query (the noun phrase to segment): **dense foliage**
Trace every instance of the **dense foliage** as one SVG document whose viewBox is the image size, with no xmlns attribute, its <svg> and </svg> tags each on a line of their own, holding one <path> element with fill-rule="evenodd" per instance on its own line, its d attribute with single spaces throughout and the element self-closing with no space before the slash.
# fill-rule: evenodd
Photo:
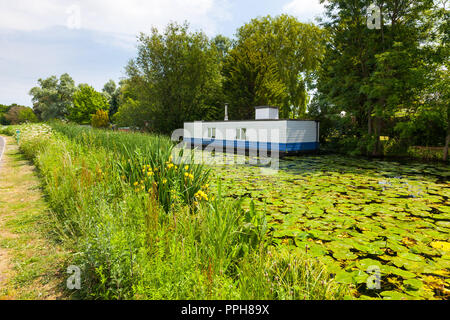
<svg viewBox="0 0 450 320">
<path fill-rule="evenodd" d="M 443 146 L 449 124 L 447 114 L 448 103 L 443 100 L 448 94 L 448 83 L 441 82 L 448 78 L 448 52 L 448 20 L 449 12 L 439 5 L 439 1 L 425 0 L 406 1 L 390 0 L 373 1 L 363 0 L 355 1 L 333 0 L 327 2 L 327 11 L 323 26 L 330 36 L 323 62 L 319 74 L 317 94 L 311 108 L 319 120 L 323 120 L 324 138 L 329 140 L 335 137 L 337 141 L 333 148 L 362 154 L 379 155 L 404 152 L 411 144 Z M 367 24 L 369 14 L 368 7 L 375 2 L 381 10 L 380 28 L 370 29 Z M 390 136 L 390 142 L 384 145 L 380 140 L 380 136 Z M 342 111 L 346 111 L 346 119 L 341 120 L 335 116 Z M 438 117 L 438 112 L 444 117 Z"/>
<path fill-rule="evenodd" d="M 231 109 L 231 115 L 236 119 L 254 119 L 254 106 L 265 105 L 280 106 L 280 117 L 285 118 L 298 118 L 305 115 L 308 100 L 307 87 L 307 80 L 311 80 L 323 56 L 324 51 L 325 35 L 323 30 L 313 24 L 300 23 L 295 17 L 285 15 L 274 17 L 268 16 L 255 19 L 238 29 L 236 42 L 225 60 L 223 72 L 225 77 L 224 84 L 225 90 Z"/>
<path fill-rule="evenodd" d="M 290 253 L 287 248 L 277 249 L 271 247 L 264 213 L 253 208 L 243 209 L 240 200 L 225 200 L 219 190 L 209 190 L 209 170 L 201 165 L 172 162 L 172 143 L 166 137 L 121 133 L 113 133 L 54 123 L 51 128 L 45 125 L 20 127 L 22 134 L 20 148 L 38 167 L 44 182 L 43 186 L 52 209 L 54 235 L 74 252 L 69 264 L 81 266 L 83 275 L 79 298 L 106 299 L 343 299 L 348 292 L 344 286 L 336 283 L 321 264 L 302 255 Z M 13 133 L 15 128 L 10 126 L 5 132 Z"/>
<path fill-rule="evenodd" d="M 108 111 L 109 105 L 107 98 L 103 94 L 98 92 L 92 87 L 86 84 L 80 84 L 77 89 L 73 96 L 73 104 L 69 107 L 67 111 L 68 113 L 67 118 L 72 121 L 81 124 L 90 124 L 93 116 L 99 110 Z"/>
<path fill-rule="evenodd" d="M 108 128 L 110 124 L 108 113 L 107 111 L 101 110 L 96 110 L 98 111 L 94 114 L 92 116 L 91 124 L 93 128 Z"/>
<path fill-rule="evenodd" d="M 38 120 L 32 109 L 24 106 L 20 106 L 16 104 L 9 105 L 11 106 L 0 105 L 0 125 L 7 125 L 12 124 L 12 125 L 25 123 L 28 122 L 37 122 Z"/>
<path fill-rule="evenodd" d="M 130 78 L 128 84 L 134 86 L 135 99 L 130 98 L 125 101 L 126 109 L 136 101 L 138 105 L 148 116 L 141 120 L 141 128 L 143 121 L 154 130 L 169 134 L 175 129 L 182 128 L 185 121 L 194 120 L 201 120 L 207 111 L 220 102 L 221 80 L 218 55 L 218 51 L 202 32 L 189 32 L 187 25 L 170 24 L 161 35 L 157 29 L 153 29 L 150 35 L 141 34 L 139 38 L 138 55 L 127 67 L 127 73 Z M 122 118 L 126 116 L 126 111 L 119 108 L 119 113 Z"/>
<path fill-rule="evenodd" d="M 32 97 L 34 111 L 40 120 L 46 121 L 52 119 L 66 119 L 68 113 L 68 109 L 72 107 L 73 103 L 73 96 L 76 90 L 75 83 L 71 77 L 67 74 L 62 74 L 59 79 L 55 76 L 52 76 L 46 79 L 38 79 L 39 86 L 31 89 L 30 94 Z"/>
</svg>

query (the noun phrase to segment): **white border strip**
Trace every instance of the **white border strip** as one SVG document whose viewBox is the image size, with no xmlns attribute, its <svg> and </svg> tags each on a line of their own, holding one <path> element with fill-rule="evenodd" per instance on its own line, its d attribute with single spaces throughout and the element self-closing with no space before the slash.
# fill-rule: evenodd
<svg viewBox="0 0 450 320">
<path fill-rule="evenodd" d="M 2 157 L 6 147 L 6 141 L 1 135 L 0 138 L 3 142 L 3 150 L 1 150 L 0 155 L 0 162 L 2 159 Z"/>
</svg>

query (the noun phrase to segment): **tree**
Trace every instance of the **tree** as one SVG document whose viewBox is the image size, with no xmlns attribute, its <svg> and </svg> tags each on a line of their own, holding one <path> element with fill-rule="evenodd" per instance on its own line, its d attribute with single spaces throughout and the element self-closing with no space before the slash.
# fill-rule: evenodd
<svg viewBox="0 0 450 320">
<path fill-rule="evenodd" d="M 146 120 L 144 119 L 150 119 L 152 115 L 150 113 L 148 109 L 141 107 L 139 103 L 135 100 L 129 98 L 124 102 L 123 102 L 119 108 L 118 112 L 114 116 L 114 122 L 122 127 L 145 128 Z"/>
<path fill-rule="evenodd" d="M 117 87 L 116 83 L 112 80 L 110 80 L 105 84 L 103 89 L 102 91 L 107 99 L 109 104 L 109 117 L 112 118 L 114 114 L 118 111 L 119 105 L 120 87 Z"/>
<path fill-rule="evenodd" d="M 222 35 L 217 35 L 217 36 L 213 38 L 211 42 L 213 43 L 215 47 L 218 52 L 218 57 L 220 62 L 223 62 L 228 55 L 233 45 L 233 41 L 227 37 Z"/>
<path fill-rule="evenodd" d="M 10 109 L 6 112 L 5 117 L 6 121 L 10 124 L 15 125 L 24 123 L 29 122 L 37 122 L 38 120 L 32 109 L 24 106 L 14 105 L 12 105 Z"/>
<path fill-rule="evenodd" d="M 76 122 L 80 124 L 90 124 L 92 115 L 96 113 L 98 109 L 99 110 L 109 110 L 109 105 L 107 99 L 103 94 L 98 92 L 92 87 L 86 84 L 79 84 L 78 89 L 73 96 L 73 105 L 69 109 L 67 118 L 72 121 Z"/>
<path fill-rule="evenodd" d="M 280 107 L 280 116 L 284 118 L 297 118 L 305 114 L 308 99 L 307 90 L 307 83 L 312 81 L 323 55 L 326 36 L 323 30 L 313 24 L 300 23 L 296 18 L 288 15 L 282 15 L 275 17 L 268 16 L 255 19 L 240 28 L 237 33 L 237 39 L 233 48 L 229 53 L 224 69 L 225 83 L 225 90 L 229 97 L 232 109 L 242 109 L 236 112 L 237 115 L 245 115 L 252 114 L 255 103 L 266 105 L 276 105 Z M 235 91 L 240 87 L 245 89 L 239 90 L 240 94 Z"/>
<path fill-rule="evenodd" d="M 73 95 L 76 90 L 75 84 L 72 78 L 68 74 L 64 74 L 58 79 L 55 75 L 46 79 L 38 79 L 39 86 L 31 89 L 29 94 L 32 96 L 33 106 L 35 112 L 40 119 L 46 121 L 52 119 L 65 119 L 67 115 L 67 111 L 72 105 L 72 99 Z"/>
<path fill-rule="evenodd" d="M 139 38 L 138 55 L 127 67 L 127 74 L 131 80 L 130 84 L 139 88 L 136 99 L 139 107 L 147 111 L 143 113 L 149 114 L 149 118 L 145 119 L 154 130 L 164 133 L 171 133 L 174 129 L 182 128 L 185 121 L 199 120 L 203 118 L 207 110 L 216 104 L 221 92 L 221 81 L 219 57 L 217 49 L 202 32 L 189 32 L 189 27 L 187 23 L 180 25 L 171 22 L 167 27 L 162 35 L 154 27 L 150 35 L 141 34 Z"/>
<path fill-rule="evenodd" d="M 232 119 L 240 119 L 242 120 L 254 118 L 254 107 L 264 105 L 277 105 L 287 97 L 286 88 L 280 78 L 276 63 L 273 58 L 262 52 L 250 50 L 233 50 L 227 59 L 227 62 L 224 68 L 224 74 L 226 79 L 224 83 L 224 88 L 230 103 L 230 107 L 229 114 Z"/>
<path fill-rule="evenodd" d="M 25 107 L 25 108 L 20 110 L 18 114 L 18 119 L 19 123 L 34 123 L 38 122 L 38 118 L 37 117 L 31 108 Z"/>
<path fill-rule="evenodd" d="M 12 106 L 1 105 L 0 103 L 0 124 L 3 125 L 9 125 L 9 121 L 6 120 L 5 115 L 9 110 L 11 107 Z"/>
<path fill-rule="evenodd" d="M 357 126 L 362 129 L 355 138 L 362 142 L 370 155 L 380 155 L 382 151 L 379 138 L 388 121 L 392 121 L 398 111 L 407 110 L 418 105 L 430 71 L 427 61 L 428 52 L 427 43 L 433 22 L 426 16 L 433 4 L 432 0 L 403 1 L 399 0 L 359 0 L 355 1 L 339 0 L 329 0 L 327 4 L 327 20 L 323 25 L 331 37 L 321 69 L 318 84 L 318 90 L 322 100 L 334 106 L 337 110 L 346 111 L 349 116 L 355 118 Z M 367 27 L 368 9 L 373 3 L 377 4 L 381 11 L 380 29 L 371 29 Z"/>
</svg>

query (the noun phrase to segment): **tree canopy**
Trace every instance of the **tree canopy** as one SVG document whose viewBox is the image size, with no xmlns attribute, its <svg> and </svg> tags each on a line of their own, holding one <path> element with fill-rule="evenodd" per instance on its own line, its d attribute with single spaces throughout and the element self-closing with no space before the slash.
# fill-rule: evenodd
<svg viewBox="0 0 450 320">
<path fill-rule="evenodd" d="M 39 86 L 35 87 L 30 90 L 30 94 L 32 97 L 34 111 L 40 119 L 46 121 L 52 119 L 64 119 L 67 117 L 68 109 L 72 106 L 73 100 L 73 94 L 75 93 L 76 89 L 74 80 L 67 74 L 62 74 L 59 79 L 55 76 L 52 76 L 46 79 L 38 79 Z"/>
<path fill-rule="evenodd" d="M 253 107 L 259 105 L 275 105 L 280 107 L 280 116 L 284 118 L 297 118 L 305 114 L 308 97 L 307 91 L 308 83 L 312 81 L 318 66 L 323 57 L 326 34 L 322 29 L 311 23 L 306 24 L 298 21 L 294 16 L 282 15 L 275 17 L 269 16 L 254 19 L 237 30 L 237 39 L 226 60 L 224 68 L 225 84 L 225 89 L 231 105 L 231 112 L 241 119 L 253 114 Z"/>
<path fill-rule="evenodd" d="M 108 111 L 109 105 L 107 98 L 103 94 L 96 91 L 93 87 L 86 84 L 80 84 L 77 90 L 73 96 L 73 103 L 68 109 L 68 114 L 67 118 L 72 121 L 82 124 L 90 124 L 92 116 L 99 110 L 103 110 Z"/>
<path fill-rule="evenodd" d="M 323 26 L 330 35 L 330 39 L 327 44 L 325 56 L 321 66 L 318 84 L 318 96 L 316 101 L 321 101 L 323 109 L 333 110 L 332 112 L 346 111 L 348 115 L 354 119 L 354 126 L 359 129 L 352 132 L 360 137 L 361 146 L 371 154 L 378 156 L 381 152 L 379 138 L 382 134 L 394 136 L 392 122 L 399 121 L 399 115 L 414 112 L 424 101 L 424 91 L 430 83 L 430 79 L 436 71 L 436 65 L 432 61 L 436 51 L 433 31 L 436 20 L 433 16 L 434 2 L 430 0 L 416 0 L 412 1 L 386 0 L 375 1 L 361 0 L 351 2 L 343 0 L 329 0 L 327 4 L 327 11 Z M 369 8 L 373 3 L 377 4 L 381 11 L 380 28 L 369 28 L 367 23 L 370 13 Z"/>
<path fill-rule="evenodd" d="M 216 97 L 220 96 L 221 87 L 220 62 L 218 51 L 213 43 L 212 44 L 203 32 L 190 32 L 188 24 L 182 24 L 170 23 L 162 34 L 157 29 L 153 28 L 150 35 L 143 34 L 139 35 L 139 41 L 137 58 L 130 62 L 127 68 L 127 73 L 131 84 L 139 88 L 135 100 L 140 107 L 148 111 L 149 118 L 145 119 L 155 131 L 170 133 L 175 129 L 182 127 L 185 121 L 200 120 L 207 111 L 217 103 Z M 123 110 L 119 109 L 119 113 L 123 114 Z"/>
</svg>

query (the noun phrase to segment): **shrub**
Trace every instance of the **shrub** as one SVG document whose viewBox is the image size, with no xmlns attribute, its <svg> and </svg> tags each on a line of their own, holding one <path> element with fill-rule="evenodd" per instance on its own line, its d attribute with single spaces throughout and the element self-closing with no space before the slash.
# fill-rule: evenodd
<svg viewBox="0 0 450 320">
<path fill-rule="evenodd" d="M 91 123 L 94 128 L 105 128 L 109 127 L 109 119 L 108 112 L 103 110 L 97 110 L 96 114 L 92 115 L 92 118 Z"/>
</svg>

